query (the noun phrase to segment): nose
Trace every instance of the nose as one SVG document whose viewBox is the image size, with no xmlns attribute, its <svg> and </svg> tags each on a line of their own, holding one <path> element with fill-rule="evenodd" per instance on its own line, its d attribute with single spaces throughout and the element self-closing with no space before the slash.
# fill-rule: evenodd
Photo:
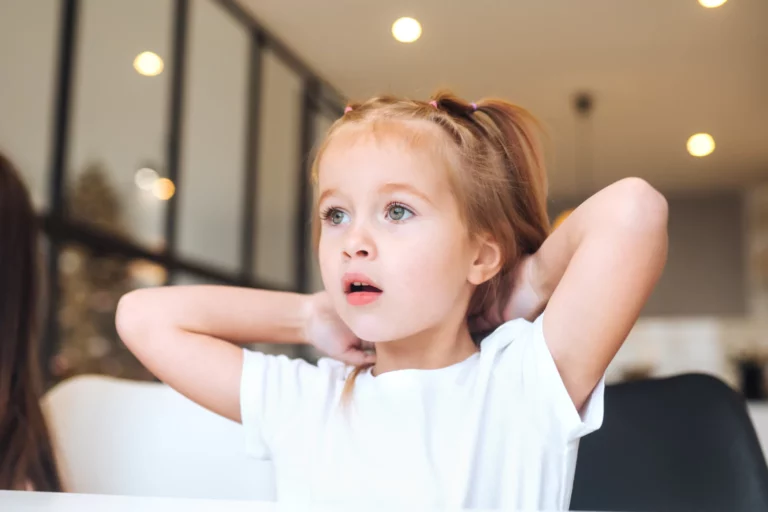
<svg viewBox="0 0 768 512">
<path fill-rule="evenodd" d="M 368 231 L 362 225 L 349 230 L 344 243 L 343 252 L 343 256 L 348 259 L 372 259 L 376 257 L 376 250 L 374 240 Z"/>
</svg>

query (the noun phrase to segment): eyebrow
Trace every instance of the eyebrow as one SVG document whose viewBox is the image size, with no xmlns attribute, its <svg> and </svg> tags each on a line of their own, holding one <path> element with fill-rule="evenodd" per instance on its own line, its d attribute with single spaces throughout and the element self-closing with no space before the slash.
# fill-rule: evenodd
<svg viewBox="0 0 768 512">
<path fill-rule="evenodd" d="M 398 191 L 403 191 L 410 194 L 420 198 L 432 205 L 432 202 L 428 196 L 416 188 L 409 184 L 392 182 L 384 185 L 380 188 L 380 192 L 387 193 Z"/>
<path fill-rule="evenodd" d="M 337 193 L 337 189 L 326 189 L 319 197 L 317 203 L 318 205 L 321 204 L 326 197 L 331 196 Z"/>
<path fill-rule="evenodd" d="M 420 198 L 430 204 L 433 204 L 429 197 L 411 185 L 406 183 L 400 183 L 392 182 L 386 184 L 379 188 L 379 193 L 390 193 L 398 191 L 403 191 Z M 324 199 L 337 193 L 338 189 L 333 188 L 331 189 L 327 189 L 318 197 L 318 204 L 322 203 Z"/>
</svg>

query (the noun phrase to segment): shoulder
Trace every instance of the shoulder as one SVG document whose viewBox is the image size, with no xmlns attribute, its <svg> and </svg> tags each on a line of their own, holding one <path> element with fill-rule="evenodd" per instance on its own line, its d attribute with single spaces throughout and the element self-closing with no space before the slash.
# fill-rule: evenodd
<svg viewBox="0 0 768 512">
<path fill-rule="evenodd" d="M 322 375 L 332 377 L 343 375 L 350 372 L 352 367 L 348 367 L 343 363 L 327 357 L 321 357 L 315 365 L 306 360 L 299 357 L 291 357 L 281 354 L 277 355 L 264 353 L 257 350 L 252 350 L 245 348 L 243 350 L 243 364 L 246 369 L 257 371 L 274 371 L 289 372 L 298 375 L 309 375 L 318 376 Z"/>
<path fill-rule="evenodd" d="M 544 337 L 543 326 L 544 313 L 532 322 L 522 319 L 513 320 L 502 325 L 482 342 L 482 351 L 487 353 L 486 357 L 495 382 L 500 385 L 498 397 L 502 406 L 510 407 L 514 405 L 515 411 L 530 419 L 542 435 L 571 441 L 597 429 L 602 424 L 604 379 L 600 380 L 581 410 L 577 410 L 567 391 L 557 366 Z"/>
<path fill-rule="evenodd" d="M 497 375 L 518 382 L 524 379 L 529 381 L 534 378 L 537 380 L 559 378 L 558 372 L 544 337 L 543 328 L 544 313 L 532 322 L 522 318 L 513 320 L 503 324 L 481 342 L 481 352 L 484 358 L 492 368 L 492 372 Z"/>
<path fill-rule="evenodd" d="M 482 351 L 495 354 L 503 353 L 514 345 L 519 349 L 524 345 L 535 341 L 536 333 L 536 327 L 541 328 L 542 316 L 537 319 L 534 323 L 522 318 L 516 319 L 506 322 L 482 339 L 480 344 Z"/>
<path fill-rule="evenodd" d="M 301 358 L 291 358 L 284 355 L 273 355 L 247 349 L 244 349 L 244 356 L 243 369 L 244 373 L 260 374 L 266 376 L 270 374 L 282 380 L 287 379 L 302 381 L 311 380 L 343 381 L 353 368 L 341 362 L 328 358 L 320 358 L 315 365 Z"/>
</svg>

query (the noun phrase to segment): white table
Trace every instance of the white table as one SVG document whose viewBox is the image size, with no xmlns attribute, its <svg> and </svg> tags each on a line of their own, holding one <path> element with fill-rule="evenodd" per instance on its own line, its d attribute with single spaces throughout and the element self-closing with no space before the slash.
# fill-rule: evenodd
<svg viewBox="0 0 768 512">
<path fill-rule="evenodd" d="M 407 508 L 399 507 L 378 507 L 373 504 L 358 504 L 347 507 L 330 507 L 277 504 L 272 502 L 186 499 L 64 493 L 52 493 L 13 491 L 0 491 L 0 512 L 187 512 L 346 512 L 360 512 L 360 510 L 379 512 L 424 512 L 422 507 Z"/>
<path fill-rule="evenodd" d="M 200 512 L 204 511 L 227 512 L 272 512 L 287 509 L 274 503 L 250 501 L 202 500 L 98 495 L 9 491 L 0 491 L 0 511 L 5 512 L 126 512 L 130 511 L 155 512 Z"/>
</svg>

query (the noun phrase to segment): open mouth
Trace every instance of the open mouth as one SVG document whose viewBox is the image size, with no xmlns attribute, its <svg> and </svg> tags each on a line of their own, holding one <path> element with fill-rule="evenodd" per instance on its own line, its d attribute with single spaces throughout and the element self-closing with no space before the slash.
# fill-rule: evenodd
<svg viewBox="0 0 768 512">
<path fill-rule="evenodd" d="M 370 304 L 377 300 L 383 293 L 382 289 L 371 283 L 369 279 L 363 275 L 357 274 L 351 274 L 344 277 L 344 290 L 347 301 L 350 305 L 357 306 L 362 306 Z"/>
<path fill-rule="evenodd" d="M 371 293 L 382 293 L 382 290 L 372 285 L 366 283 L 360 282 L 354 282 L 349 285 L 347 293 L 349 294 L 356 293 L 370 292 Z"/>
</svg>

